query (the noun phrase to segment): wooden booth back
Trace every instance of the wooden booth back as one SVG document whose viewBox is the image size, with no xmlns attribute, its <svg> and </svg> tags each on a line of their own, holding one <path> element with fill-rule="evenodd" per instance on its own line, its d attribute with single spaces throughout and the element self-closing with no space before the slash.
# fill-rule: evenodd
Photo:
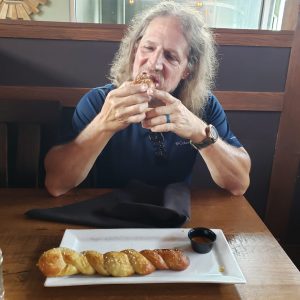
<svg viewBox="0 0 300 300">
<path fill-rule="evenodd" d="M 26 101 L 14 100 L 2 100 L 0 103 L 0 187 L 36 187 L 43 183 L 44 175 L 42 167 L 42 160 L 49 147 L 52 146 L 56 139 L 59 121 L 60 103 L 53 101 L 44 101 L 30 100 Z"/>
<path fill-rule="evenodd" d="M 297 145 L 290 144 L 295 152 L 294 167 L 285 165 L 287 157 L 283 155 L 277 156 L 277 152 L 282 147 L 277 143 L 279 134 L 284 136 L 282 129 L 288 117 L 294 122 L 298 105 L 285 105 L 297 101 L 291 89 L 299 89 L 299 84 L 294 86 L 295 75 L 299 73 L 299 44 L 300 36 L 299 24 L 296 33 L 291 31 L 272 32 L 268 31 L 219 29 L 214 31 L 217 43 L 220 65 L 214 93 L 219 99 L 227 113 L 231 128 L 248 151 L 252 160 L 251 185 L 246 194 L 247 199 L 262 218 L 267 218 L 283 203 L 287 204 L 281 211 L 281 225 L 278 229 L 278 220 L 273 216 L 268 220 L 270 227 L 276 229 L 275 235 L 282 237 L 287 228 L 290 208 L 295 201 L 293 192 L 296 187 L 285 183 L 278 195 L 283 195 L 289 188 L 289 199 L 278 202 L 268 196 L 274 193 L 274 187 L 269 183 L 278 181 L 278 172 L 272 174 L 273 166 L 281 165 L 279 172 L 290 179 L 294 171 L 299 165 L 299 149 Z M 29 99 L 40 102 L 44 105 L 49 101 L 59 101 L 62 106 L 62 116 L 61 131 L 70 125 L 73 110 L 80 97 L 92 87 L 100 86 L 108 82 L 109 67 L 126 27 L 120 25 L 78 24 L 39 22 L 18 22 L 0 21 L 0 101 L 25 101 Z M 200 157 L 194 172 L 193 184 L 206 187 L 214 185 Z M 287 135 L 295 134 L 299 127 L 295 127 Z M 275 161 L 274 157 L 278 157 L 282 161 Z M 287 101 L 287 87 L 290 97 Z M 291 69 L 294 64 L 298 69 Z M 47 110 L 45 105 L 41 110 Z"/>
</svg>

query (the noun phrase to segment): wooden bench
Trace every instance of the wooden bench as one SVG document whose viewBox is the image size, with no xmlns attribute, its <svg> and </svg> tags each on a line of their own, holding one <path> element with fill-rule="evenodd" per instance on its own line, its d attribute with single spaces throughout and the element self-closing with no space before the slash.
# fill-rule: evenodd
<svg viewBox="0 0 300 300">
<path fill-rule="evenodd" d="M 41 185 L 43 178 L 43 160 L 46 152 L 55 142 L 57 135 L 57 131 L 59 123 L 60 107 L 60 103 L 53 101 L 26 101 L 0 100 L 0 187 L 35 187 Z M 46 137 L 44 140 L 42 136 Z"/>
</svg>

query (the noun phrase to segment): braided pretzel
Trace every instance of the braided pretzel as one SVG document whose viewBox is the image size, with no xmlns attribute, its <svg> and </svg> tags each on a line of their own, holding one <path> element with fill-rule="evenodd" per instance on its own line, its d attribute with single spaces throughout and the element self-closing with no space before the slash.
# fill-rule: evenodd
<svg viewBox="0 0 300 300">
<path fill-rule="evenodd" d="M 171 270 L 180 271 L 186 269 L 189 265 L 189 259 L 179 250 L 167 249 L 145 250 L 139 252 L 132 249 L 127 249 L 119 252 L 113 251 L 102 254 L 102 253 L 95 251 L 85 251 L 80 253 L 68 248 L 59 247 L 51 249 L 43 253 L 40 258 L 37 265 L 42 273 L 47 277 L 64 276 L 77 274 L 92 275 L 97 273 L 104 276 L 125 277 L 135 274 L 144 275 L 150 274 L 156 270 Z"/>
</svg>

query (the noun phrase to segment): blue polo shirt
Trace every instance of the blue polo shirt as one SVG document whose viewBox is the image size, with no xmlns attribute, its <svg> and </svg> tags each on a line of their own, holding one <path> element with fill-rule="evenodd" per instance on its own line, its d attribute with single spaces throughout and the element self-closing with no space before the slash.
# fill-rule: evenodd
<svg viewBox="0 0 300 300">
<path fill-rule="evenodd" d="M 192 170 L 198 151 L 191 146 L 188 140 L 182 138 L 171 132 L 163 133 L 159 133 L 153 138 L 158 138 L 159 142 L 155 143 L 149 137 L 150 131 L 142 127 L 141 124 L 132 124 L 125 129 L 118 132 L 113 136 L 97 159 L 94 166 L 97 180 L 96 186 L 101 187 L 122 187 L 132 180 L 138 180 L 148 184 L 160 186 L 171 183 L 190 180 Z M 100 111 L 107 95 L 115 87 L 111 83 L 102 87 L 98 87 L 93 89 L 83 96 L 77 106 L 73 116 L 73 137 L 75 136 L 86 127 Z M 203 116 L 203 120 L 209 124 L 213 124 L 217 129 L 221 138 L 231 145 L 238 147 L 242 146 L 238 140 L 230 130 L 225 113 L 218 100 L 214 95 L 210 95 L 205 108 Z M 162 151 L 164 157 L 159 157 Z"/>
</svg>

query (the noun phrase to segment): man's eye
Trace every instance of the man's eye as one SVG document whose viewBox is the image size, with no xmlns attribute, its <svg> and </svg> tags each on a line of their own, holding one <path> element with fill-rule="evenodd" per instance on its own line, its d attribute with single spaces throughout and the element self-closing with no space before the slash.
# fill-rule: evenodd
<svg viewBox="0 0 300 300">
<path fill-rule="evenodd" d="M 167 60 L 173 63 L 178 63 L 178 61 L 177 57 L 169 53 L 166 53 L 165 56 Z"/>
<path fill-rule="evenodd" d="M 143 46 L 144 49 L 150 51 L 154 50 L 153 49 L 153 47 L 149 46 Z"/>
</svg>

